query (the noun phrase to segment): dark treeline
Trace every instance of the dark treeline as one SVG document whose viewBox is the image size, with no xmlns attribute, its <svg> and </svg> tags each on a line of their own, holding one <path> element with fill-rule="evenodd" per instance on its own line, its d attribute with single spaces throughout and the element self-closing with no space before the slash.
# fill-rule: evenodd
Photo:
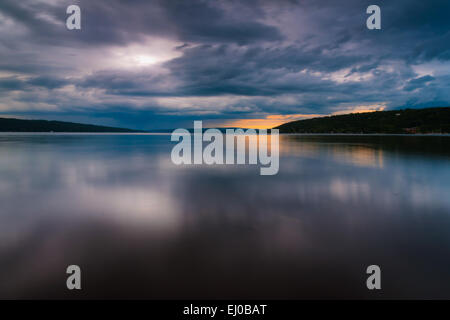
<svg viewBox="0 0 450 320">
<path fill-rule="evenodd" d="M 277 127 L 281 133 L 381 133 L 394 134 L 417 133 L 450 133 L 450 107 L 444 107 L 440 108 L 410 109 L 387 111 L 382 111 L 363 113 L 356 113 L 316 118 L 296 121 L 287 123 Z"/>
<path fill-rule="evenodd" d="M 26 120 L 7 118 L 0 118 L 0 132 L 86 132 L 109 133 L 117 133 L 140 132 L 136 130 L 103 126 L 57 121 L 35 120 Z"/>
</svg>

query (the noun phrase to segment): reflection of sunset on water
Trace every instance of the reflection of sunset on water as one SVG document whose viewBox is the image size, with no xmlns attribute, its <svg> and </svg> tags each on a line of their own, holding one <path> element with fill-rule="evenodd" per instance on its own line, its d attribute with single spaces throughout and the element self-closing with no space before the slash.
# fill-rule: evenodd
<svg viewBox="0 0 450 320">
<path fill-rule="evenodd" d="M 11 134 L 0 138 L 0 262 L 0 297 L 65 298 L 67 293 L 60 284 L 61 271 L 74 261 L 88 268 L 90 278 L 86 278 L 85 298 L 228 298 L 320 298 L 332 296 L 339 298 L 368 297 L 366 288 L 359 285 L 359 267 L 375 256 L 395 277 L 393 286 L 384 291 L 385 297 L 423 297 L 430 291 L 437 297 L 449 298 L 450 287 L 442 282 L 450 267 L 450 259 L 440 253 L 450 251 L 449 218 L 450 199 L 449 140 L 443 137 L 391 137 L 348 135 L 281 135 L 277 145 L 280 149 L 279 173 L 271 176 L 261 176 L 256 165 L 174 165 L 170 159 L 171 144 L 168 135 L 129 135 Z M 353 284 L 344 292 L 340 289 L 347 283 Z M 407 251 L 407 259 L 397 253 Z M 419 279 L 410 286 L 410 278 Z M 34 270 L 37 260 L 42 264 Z M 127 280 L 116 284 L 117 278 Z M 109 263 L 115 268 L 104 268 Z"/>
<path fill-rule="evenodd" d="M 355 165 L 363 166 L 376 167 L 383 168 L 383 150 L 374 149 L 369 147 L 361 146 L 349 146 L 345 148 L 339 147 L 333 147 L 333 158 L 337 160 L 342 161 L 349 162 Z"/>
<path fill-rule="evenodd" d="M 281 136 L 282 143 L 280 143 L 280 154 L 287 156 L 314 157 L 321 155 L 326 155 L 334 160 L 360 166 L 383 168 L 383 151 L 375 146 L 355 144 L 338 144 L 318 143 L 305 140 L 303 143 L 295 143 L 302 139 L 307 139 L 307 135 L 303 136 Z"/>
</svg>

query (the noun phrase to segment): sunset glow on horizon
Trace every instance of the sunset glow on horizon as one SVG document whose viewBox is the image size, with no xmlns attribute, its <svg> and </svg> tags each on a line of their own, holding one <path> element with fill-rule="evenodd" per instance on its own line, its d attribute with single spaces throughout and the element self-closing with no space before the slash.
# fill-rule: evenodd
<svg viewBox="0 0 450 320">
<path fill-rule="evenodd" d="M 346 114 L 357 113 L 363 113 L 381 111 L 385 110 L 385 105 L 376 105 L 374 106 L 368 105 L 366 106 L 360 106 L 349 109 L 334 112 L 330 114 L 299 114 L 277 115 L 269 115 L 264 118 L 244 119 L 231 119 L 220 124 L 219 123 L 219 127 L 259 129 L 271 129 L 286 123 L 299 120 L 303 120 L 315 118 Z"/>
<path fill-rule="evenodd" d="M 448 23 L 445 6 L 429 6 L 408 4 L 412 24 L 398 18 L 395 12 L 401 12 L 402 1 L 389 3 L 383 13 L 383 30 L 368 30 L 365 22 L 367 7 L 358 0 L 349 0 L 344 3 L 329 1 L 205 1 L 201 0 L 179 1 L 133 1 L 133 5 L 117 0 L 76 1 L 81 11 L 80 29 L 68 30 L 66 24 L 66 4 L 56 0 L 40 1 L 42 8 L 31 0 L 2 0 L 0 6 L 0 32 L 3 46 L 0 52 L 0 116 L 20 118 L 79 122 L 140 130 L 154 130 L 192 126 L 193 120 L 201 120 L 216 127 L 272 128 L 287 122 L 322 116 L 379 110 L 415 109 L 450 105 L 450 91 L 448 87 L 450 71 L 446 46 L 450 43 L 442 28 Z"/>
</svg>

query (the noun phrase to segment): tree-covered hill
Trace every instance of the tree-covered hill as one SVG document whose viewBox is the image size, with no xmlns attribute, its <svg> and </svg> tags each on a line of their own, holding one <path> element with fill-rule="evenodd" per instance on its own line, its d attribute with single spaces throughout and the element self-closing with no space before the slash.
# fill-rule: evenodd
<svg viewBox="0 0 450 320">
<path fill-rule="evenodd" d="M 58 121 L 36 120 L 27 120 L 8 118 L 0 118 L 0 132 L 85 132 L 108 133 L 117 133 L 138 132 L 138 131 L 129 129 L 92 125 Z"/>
<path fill-rule="evenodd" d="M 281 133 L 383 133 L 394 134 L 417 133 L 450 133 L 450 107 L 443 107 L 439 108 L 410 109 L 387 111 L 382 111 L 363 113 L 356 113 L 323 117 L 296 121 L 284 124 L 277 127 Z"/>
</svg>

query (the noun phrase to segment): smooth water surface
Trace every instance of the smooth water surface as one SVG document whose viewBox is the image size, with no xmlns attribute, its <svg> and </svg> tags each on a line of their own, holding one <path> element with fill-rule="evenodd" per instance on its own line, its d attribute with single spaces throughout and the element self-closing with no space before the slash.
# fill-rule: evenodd
<svg viewBox="0 0 450 320">
<path fill-rule="evenodd" d="M 280 137 L 280 170 L 276 176 L 261 176 L 256 165 L 175 166 L 170 159 L 172 144 L 169 135 L 33 134 L 0 134 L 0 298 L 331 298 L 450 298 L 450 136 L 328 136 L 288 135 Z M 382 272 L 382 291 L 373 292 L 366 289 L 366 267 L 372 264 L 380 265 Z M 73 264 L 82 268 L 82 291 L 66 290 L 66 267 Z"/>
</svg>

